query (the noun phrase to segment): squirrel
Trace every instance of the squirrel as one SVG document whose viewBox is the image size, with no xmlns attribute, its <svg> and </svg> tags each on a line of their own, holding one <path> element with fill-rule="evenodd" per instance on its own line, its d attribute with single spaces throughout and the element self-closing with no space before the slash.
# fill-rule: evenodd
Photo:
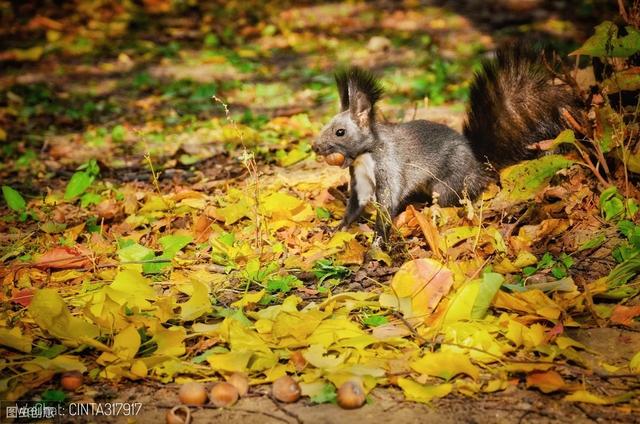
<svg viewBox="0 0 640 424">
<path fill-rule="evenodd" d="M 562 117 L 563 108 L 575 115 L 580 109 L 578 97 L 565 85 L 553 85 L 552 73 L 543 65 L 538 53 L 519 44 L 498 50 L 494 59 L 485 61 L 471 83 L 466 120 L 461 134 L 445 125 L 425 120 L 417 120 L 401 123 L 383 123 L 376 119 L 375 107 L 383 92 L 380 82 L 369 72 L 357 67 L 336 73 L 335 77 L 342 110 L 326 124 L 312 146 L 316 154 L 326 157 L 328 163 L 350 169 L 349 196 L 345 215 L 338 228 L 345 229 L 355 221 L 369 202 L 377 203 L 374 244 L 387 243 L 392 220 L 412 201 L 435 201 L 442 206 L 459 206 L 464 198 L 475 200 L 490 182 L 495 180 L 500 169 L 524 160 L 532 159 L 542 154 L 536 143 L 553 138 L 568 126 Z"/>
</svg>

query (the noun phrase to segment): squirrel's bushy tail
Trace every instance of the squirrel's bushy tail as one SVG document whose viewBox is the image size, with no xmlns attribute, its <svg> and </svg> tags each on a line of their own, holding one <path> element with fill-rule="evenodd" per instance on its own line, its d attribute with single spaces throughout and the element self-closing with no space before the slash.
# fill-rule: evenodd
<svg viewBox="0 0 640 424">
<path fill-rule="evenodd" d="M 476 76 L 470 88 L 469 110 L 463 132 L 466 138 L 470 141 L 478 160 L 491 163 L 494 168 L 499 169 L 522 160 L 534 158 L 539 154 L 539 150 L 526 148 L 534 143 L 553 138 L 567 126 L 561 114 L 563 108 L 573 111 L 577 109 L 579 102 L 567 86 L 552 84 L 552 77 L 542 62 L 542 55 L 521 45 L 516 45 L 498 51 L 495 59 L 484 62 L 481 70 Z"/>
</svg>

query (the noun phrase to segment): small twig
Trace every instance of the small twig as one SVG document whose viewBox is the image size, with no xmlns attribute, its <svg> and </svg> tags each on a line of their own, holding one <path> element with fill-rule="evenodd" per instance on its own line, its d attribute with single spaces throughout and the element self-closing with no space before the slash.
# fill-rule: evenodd
<svg viewBox="0 0 640 424">
<path fill-rule="evenodd" d="M 152 182 L 155 188 L 159 195 L 162 195 L 158 180 L 158 174 L 156 173 L 150 156 L 147 152 L 144 156 L 144 158 L 147 162 L 150 168 L 151 173 L 152 177 Z"/>
<path fill-rule="evenodd" d="M 296 414 L 288 410 L 278 401 L 270 394 L 267 395 L 272 402 L 278 409 L 279 410 L 292 418 L 299 424 L 303 424 L 303 420 Z"/>
<path fill-rule="evenodd" d="M 260 411 L 237 407 L 227 408 L 221 408 L 216 406 L 212 404 L 202 404 L 204 405 L 193 406 L 194 408 L 199 409 L 207 409 L 220 410 L 220 412 L 227 411 L 233 412 L 234 411 L 247 413 L 256 414 L 267 416 L 283 422 L 288 423 L 288 421 L 282 417 L 268 412 Z M 172 404 L 156 404 L 155 407 L 165 409 L 170 409 L 176 406 Z"/>
<path fill-rule="evenodd" d="M 587 133 L 585 128 L 577 122 L 577 121 L 566 108 L 562 108 L 562 113 L 561 111 L 562 116 L 573 129 L 581 134 L 586 135 Z"/>
</svg>

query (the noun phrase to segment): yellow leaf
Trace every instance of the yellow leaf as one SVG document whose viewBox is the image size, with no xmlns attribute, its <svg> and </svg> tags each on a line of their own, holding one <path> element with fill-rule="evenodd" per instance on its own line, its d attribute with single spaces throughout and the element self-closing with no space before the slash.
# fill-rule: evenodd
<svg viewBox="0 0 640 424">
<path fill-rule="evenodd" d="M 499 291 L 494 299 L 493 305 L 498 308 L 518 311 L 538 315 L 551 320 L 559 319 L 562 309 L 539 289 L 535 289 L 524 292 L 510 294 L 503 291 Z"/>
<path fill-rule="evenodd" d="M 504 369 L 511 372 L 528 372 L 540 370 L 540 371 L 544 371 L 548 370 L 555 365 L 552 363 L 512 363 L 504 365 Z"/>
<path fill-rule="evenodd" d="M 50 277 L 52 282 L 57 283 L 61 283 L 75 279 L 84 276 L 85 273 L 77 270 L 71 269 L 67 269 L 69 270 L 64 270 L 53 272 Z"/>
<path fill-rule="evenodd" d="M 122 269 L 116 276 L 113 282 L 107 287 L 106 292 L 109 297 L 121 305 L 126 305 L 130 308 L 136 308 L 140 310 L 150 309 L 151 305 L 149 300 L 157 300 L 157 294 L 150 284 L 150 280 L 143 277 L 139 271 L 128 269 Z"/>
<path fill-rule="evenodd" d="M 141 378 L 145 378 L 146 377 L 148 373 L 148 369 L 144 361 L 140 360 L 135 360 L 130 368 L 130 372 L 137 377 Z"/>
<path fill-rule="evenodd" d="M 315 214 L 310 205 L 295 197 L 285 193 L 279 192 L 275 192 L 266 196 L 260 203 L 260 211 L 274 220 L 283 219 L 289 219 L 295 222 L 300 222 L 309 221 L 314 218 Z"/>
<path fill-rule="evenodd" d="M 609 364 L 605 362 L 601 361 L 599 364 L 606 372 L 611 373 L 615 373 L 620 370 L 620 367 Z"/>
<path fill-rule="evenodd" d="M 282 312 L 278 314 L 273 324 L 272 331 L 273 336 L 277 338 L 282 338 L 290 336 L 299 342 L 304 342 L 310 334 L 312 334 L 326 315 L 323 311 L 313 310 L 306 312 Z"/>
<path fill-rule="evenodd" d="M 18 326 L 10 329 L 4 328 L 0 328 L 0 345 L 7 346 L 26 353 L 30 353 L 32 348 L 33 338 L 29 336 L 23 335 L 21 330 Z"/>
<path fill-rule="evenodd" d="M 251 293 L 247 293 L 239 300 L 230 305 L 236 308 L 243 308 L 250 304 L 257 304 L 262 298 L 266 292 L 264 289 L 257 292 Z"/>
<path fill-rule="evenodd" d="M 629 366 L 630 370 L 633 372 L 640 373 L 640 352 L 639 352 L 634 355 L 630 361 Z"/>
<path fill-rule="evenodd" d="M 267 369 L 271 369 L 278 364 L 278 356 L 271 352 L 255 352 L 252 357 L 249 369 L 251 371 L 263 371 Z"/>
<path fill-rule="evenodd" d="M 236 202 L 221 208 L 216 208 L 215 213 L 216 217 L 219 217 L 225 221 L 225 225 L 230 225 L 235 223 L 241 219 L 246 217 L 249 218 L 255 214 L 254 210 L 253 203 L 250 199 L 244 197 Z"/>
<path fill-rule="evenodd" d="M 221 334 L 228 342 L 232 351 L 247 351 L 256 352 L 271 353 L 270 349 L 258 333 L 244 326 L 239 322 L 232 318 L 226 318 L 221 329 Z"/>
<path fill-rule="evenodd" d="M 256 321 L 255 320 L 254 326 L 256 330 L 259 334 L 265 334 L 272 333 L 274 322 L 270 320 L 266 319 L 260 319 Z"/>
<path fill-rule="evenodd" d="M 24 364 L 23 367 L 28 371 L 36 371 L 42 369 L 56 372 L 75 371 L 86 372 L 86 366 L 82 363 L 78 357 L 70 355 L 64 354 L 63 355 L 59 355 L 52 359 L 50 359 L 43 357 L 36 357 L 32 360 Z"/>
<path fill-rule="evenodd" d="M 142 214 L 153 212 L 165 211 L 169 209 L 174 203 L 172 199 L 168 198 L 158 195 L 148 195 L 145 203 L 139 211 Z"/>
<path fill-rule="evenodd" d="M 346 358 L 346 355 L 337 356 L 335 355 L 325 355 L 327 350 L 320 345 L 316 344 L 311 344 L 302 354 L 306 361 L 310 364 L 317 368 L 322 369 L 329 369 L 334 368 L 339 365 L 343 363 Z"/>
<path fill-rule="evenodd" d="M 398 378 L 398 385 L 403 389 L 406 399 L 412 401 L 424 403 L 429 403 L 432 399 L 444 397 L 452 391 L 453 385 L 448 383 L 437 385 L 423 385 L 409 379 L 403 378 Z"/>
<path fill-rule="evenodd" d="M 504 390 L 508 387 L 508 382 L 504 380 L 498 379 L 493 379 L 495 380 L 490 380 L 483 389 L 484 392 L 488 393 L 492 393 L 497 391 Z"/>
<path fill-rule="evenodd" d="M 519 269 L 536 264 L 538 261 L 537 257 L 531 253 L 526 251 L 524 251 L 519 253 L 513 263 L 515 267 Z"/>
<path fill-rule="evenodd" d="M 480 288 L 481 280 L 474 280 L 467 283 L 460 288 L 455 295 L 449 305 L 444 319 L 444 323 L 452 323 L 457 321 L 468 320 L 471 318 L 471 313 L 475 301 L 478 295 Z M 501 293 L 499 290 L 498 295 Z"/>
<path fill-rule="evenodd" d="M 602 397 L 591 393 L 585 390 L 579 390 L 575 392 L 568 395 L 563 399 L 564 401 L 579 402 L 595 404 L 602 405 L 608 405 L 627 401 L 634 396 L 638 393 L 630 392 L 626 393 L 622 395 L 614 397 Z"/>
<path fill-rule="evenodd" d="M 0 141 L 5 141 L 7 136 L 6 131 L 2 128 L 0 128 Z"/>
<path fill-rule="evenodd" d="M 352 322 L 345 316 L 338 316 L 329 320 L 324 320 L 309 337 L 307 341 L 309 345 L 318 344 L 325 348 L 328 348 L 335 343 L 341 340 L 361 336 L 366 334 L 358 325 Z"/>
<path fill-rule="evenodd" d="M 140 346 L 141 340 L 139 333 L 132 324 L 123 330 L 114 337 L 114 343 L 112 347 L 113 352 L 122 360 L 130 360 L 134 358 Z"/>
<path fill-rule="evenodd" d="M 114 301 L 107 293 L 109 290 L 107 286 L 89 295 L 90 297 L 83 310 L 85 315 L 102 328 L 111 331 L 116 331 L 126 327 L 129 323 L 125 316 L 122 305 Z M 171 316 L 173 317 L 173 312 Z"/>
<path fill-rule="evenodd" d="M 326 244 L 326 249 L 333 249 L 340 248 L 347 242 L 351 240 L 355 239 L 355 235 L 345 231 L 337 231 L 332 237 Z"/>
<path fill-rule="evenodd" d="M 545 343 L 545 336 L 544 327 L 539 324 L 534 324 L 528 327 L 514 320 L 509 320 L 508 329 L 505 335 L 507 338 L 516 344 L 516 346 L 537 347 Z"/>
<path fill-rule="evenodd" d="M 418 316 L 424 316 L 429 314 L 436 308 L 442 297 L 448 293 L 453 283 L 453 279 L 452 272 L 442 264 L 434 260 L 422 258 L 410 261 L 402 265 L 392 279 L 391 283 L 391 287 L 394 293 L 400 298 L 411 298 L 412 312 L 409 317 Z"/>
<path fill-rule="evenodd" d="M 186 332 L 185 328 L 179 326 L 171 327 L 166 329 L 160 325 L 157 325 L 152 340 L 157 344 L 157 348 L 153 355 L 182 356 L 185 352 L 184 340 L 186 337 Z"/>
<path fill-rule="evenodd" d="M 46 330 L 52 335 L 63 340 L 71 340 L 77 344 L 81 343 L 85 338 L 94 338 L 98 336 L 100 332 L 96 326 L 78 317 L 73 317 L 67 309 L 65 302 L 55 289 L 41 289 L 36 292 L 29 307 L 29 313 L 39 327 Z"/>
<path fill-rule="evenodd" d="M 559 336 L 555 339 L 555 343 L 559 346 L 558 347 L 563 350 L 569 347 L 574 347 L 585 350 L 587 349 L 585 345 L 581 343 L 566 336 Z"/>
<path fill-rule="evenodd" d="M 369 253 L 369 257 L 373 260 L 379 261 L 384 263 L 385 265 L 390 266 L 393 264 L 393 261 L 389 254 L 387 253 L 381 248 L 377 246 L 373 246 L 372 248 L 371 246 Z"/>
<path fill-rule="evenodd" d="M 464 380 L 455 380 L 454 385 L 456 391 L 466 396 L 471 397 L 475 395 L 476 393 L 480 392 L 481 386 L 480 382 Z"/>
<path fill-rule="evenodd" d="M 361 352 L 367 347 L 378 342 L 379 340 L 371 335 L 366 334 L 362 335 L 341 340 L 334 345 L 335 348 L 339 348 L 344 347 L 349 348 L 353 348 Z"/>
<path fill-rule="evenodd" d="M 188 301 L 179 305 L 181 308 L 180 317 L 182 321 L 192 321 L 201 316 L 207 314 L 212 311 L 212 304 L 209 298 L 209 291 L 208 287 L 205 283 L 198 281 L 193 281 L 191 284 L 193 289 L 190 297 Z"/>
<path fill-rule="evenodd" d="M 249 351 L 233 351 L 227 353 L 208 355 L 207 360 L 214 370 L 229 372 L 246 372 L 248 364 L 253 354 Z"/>
<path fill-rule="evenodd" d="M 419 359 L 410 364 L 411 368 L 417 372 L 425 375 L 439 377 L 448 380 L 459 374 L 466 374 L 476 380 L 479 376 L 479 370 L 471 362 L 466 354 L 450 352 L 427 352 Z"/>
<path fill-rule="evenodd" d="M 460 346 L 443 346 L 442 351 L 448 351 L 462 353 L 467 355 L 476 362 L 491 363 L 500 360 L 504 353 L 513 350 L 508 344 L 498 342 L 493 335 L 496 331 L 495 327 L 485 322 L 466 322 L 460 321 L 445 325 L 442 329 L 445 336 L 445 342 L 454 343 Z"/>
</svg>

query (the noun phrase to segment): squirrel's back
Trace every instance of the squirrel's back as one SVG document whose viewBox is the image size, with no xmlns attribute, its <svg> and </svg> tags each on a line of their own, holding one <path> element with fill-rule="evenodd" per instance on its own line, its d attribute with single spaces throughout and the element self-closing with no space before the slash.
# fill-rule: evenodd
<svg viewBox="0 0 640 424">
<path fill-rule="evenodd" d="M 485 61 L 480 72 L 476 76 L 470 88 L 470 96 L 467 120 L 464 126 L 463 133 L 470 142 L 478 160 L 489 163 L 496 169 L 527 159 L 533 158 L 539 154 L 539 150 L 527 148 L 533 144 L 556 137 L 566 126 L 562 113 L 563 108 L 570 112 L 578 110 L 579 101 L 566 85 L 552 85 L 553 77 L 542 63 L 541 55 L 523 46 L 512 46 L 498 51 L 494 60 Z"/>
</svg>

